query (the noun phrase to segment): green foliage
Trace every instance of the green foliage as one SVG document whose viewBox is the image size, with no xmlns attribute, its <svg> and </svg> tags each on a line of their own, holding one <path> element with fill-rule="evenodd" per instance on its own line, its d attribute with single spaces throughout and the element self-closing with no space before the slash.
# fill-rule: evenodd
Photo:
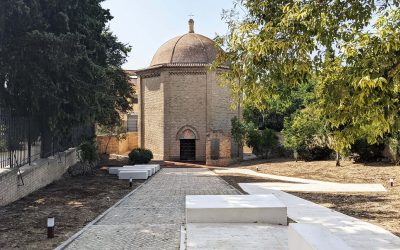
<svg viewBox="0 0 400 250">
<path fill-rule="evenodd" d="M 245 123 L 240 120 L 235 116 L 235 117 L 231 119 L 231 123 L 232 127 L 231 130 L 231 134 L 235 142 L 239 144 L 239 145 L 243 145 L 244 144 L 247 130 L 247 127 Z"/>
<path fill-rule="evenodd" d="M 92 165 L 98 161 L 100 159 L 99 158 L 96 141 L 93 137 L 92 139 L 87 139 L 85 140 L 79 145 L 78 150 L 78 157 L 81 162 L 84 163 L 91 165 Z"/>
<path fill-rule="evenodd" d="M 247 145 L 252 148 L 253 148 L 253 153 L 259 156 L 261 156 L 267 158 L 272 149 L 278 145 L 278 139 L 274 131 L 271 129 L 265 128 L 267 129 L 261 130 L 257 130 L 255 129 L 248 131 L 247 140 Z"/>
<path fill-rule="evenodd" d="M 118 123 L 120 119 L 118 111 L 125 111 L 130 108 L 128 100 L 132 97 L 133 91 L 126 73 L 120 68 L 131 48 L 123 44 L 108 30 L 107 24 L 112 18 L 108 10 L 103 9 L 101 5 L 102 0 L 88 0 L 84 1 L 70 0 L 61 1 L 47 0 L 1 0 L 0 8 L 0 102 L 10 107 L 17 113 L 39 117 L 44 127 L 48 127 L 55 133 L 61 135 L 67 132 L 76 125 L 97 123 L 109 125 Z"/>
<path fill-rule="evenodd" d="M 253 149 L 253 153 L 259 156 L 267 157 L 271 150 L 275 149 L 278 144 L 278 139 L 274 131 L 274 130 L 267 128 L 263 130 L 259 130 L 252 122 L 247 122 L 240 120 L 235 116 L 231 121 L 232 125 L 231 134 L 235 141 L 240 145 L 246 144 Z"/>
<path fill-rule="evenodd" d="M 305 124 L 297 125 L 295 119 L 292 131 L 285 125 L 287 144 L 295 148 L 300 146 L 303 141 L 310 140 L 298 132 L 303 131 L 313 140 L 320 135 L 314 125 L 314 121 L 328 131 L 329 147 L 339 152 L 348 149 L 358 138 L 366 138 L 369 144 L 375 143 L 387 133 L 399 132 L 400 128 L 400 41 L 400 18 L 399 1 L 354 0 L 350 1 L 309 1 L 241 0 L 236 3 L 237 8 L 225 13 L 225 19 L 229 26 L 229 34 L 215 38 L 219 45 L 226 49 L 226 53 L 220 54 L 213 66 L 215 69 L 229 61 L 232 70 L 224 73 L 222 77 L 234 92 L 234 96 L 244 95 L 242 102 L 244 106 L 256 109 L 263 115 L 268 114 L 274 105 L 270 100 L 290 100 L 293 90 L 315 82 L 315 101 L 305 104 L 305 108 L 315 105 L 319 110 L 321 121 L 312 120 L 311 125 Z M 246 15 L 241 19 L 234 13 L 241 8 L 246 10 Z M 308 128 L 317 133 L 306 132 Z"/>
<path fill-rule="evenodd" d="M 332 152 L 330 148 L 333 144 L 330 136 L 330 132 L 326 127 L 326 122 L 321 114 L 321 110 L 314 106 L 310 106 L 294 113 L 291 117 L 286 119 L 282 133 L 284 137 L 284 147 L 293 149 L 296 153 L 295 159 L 312 160 L 320 160 L 329 158 Z"/>
<path fill-rule="evenodd" d="M 314 82 L 310 82 L 293 88 L 289 93 L 283 94 L 281 91 L 279 95 L 274 96 L 267 101 L 266 105 L 265 110 L 261 111 L 256 108 L 248 106 L 245 106 L 243 110 L 243 116 L 244 120 L 248 123 L 252 123 L 257 124 L 260 129 L 269 128 L 279 132 L 283 129 L 284 125 L 284 119 L 292 114 L 297 110 L 303 108 L 310 103 L 315 102 L 315 94 L 314 90 L 315 84 Z"/>
<path fill-rule="evenodd" d="M 129 163 L 132 164 L 146 164 L 150 162 L 153 158 L 153 154 L 152 154 L 151 150 L 142 148 L 135 148 L 137 149 L 133 149 L 129 154 Z"/>
</svg>

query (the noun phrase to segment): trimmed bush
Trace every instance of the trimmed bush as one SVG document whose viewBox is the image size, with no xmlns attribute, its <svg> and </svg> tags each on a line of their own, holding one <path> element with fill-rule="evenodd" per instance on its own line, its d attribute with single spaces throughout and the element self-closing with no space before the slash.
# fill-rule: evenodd
<svg viewBox="0 0 400 250">
<path fill-rule="evenodd" d="M 142 148 L 135 148 L 137 149 L 133 149 L 129 154 L 129 163 L 132 164 L 146 164 L 150 162 L 153 158 L 153 154 L 152 154 L 151 150 Z"/>
</svg>

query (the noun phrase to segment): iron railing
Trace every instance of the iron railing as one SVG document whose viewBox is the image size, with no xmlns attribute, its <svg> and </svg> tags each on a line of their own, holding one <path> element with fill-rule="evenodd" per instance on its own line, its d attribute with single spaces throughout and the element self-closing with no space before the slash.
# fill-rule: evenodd
<svg viewBox="0 0 400 250">
<path fill-rule="evenodd" d="M 39 123 L 32 117 L 27 117 L 13 116 L 10 112 L 0 108 L 0 168 L 17 168 L 27 164 L 30 164 L 37 159 L 54 155 L 71 147 L 78 146 L 84 138 L 95 135 L 92 126 L 78 126 L 72 129 L 71 133 L 63 135 L 62 137 L 57 137 L 40 127 Z"/>
</svg>

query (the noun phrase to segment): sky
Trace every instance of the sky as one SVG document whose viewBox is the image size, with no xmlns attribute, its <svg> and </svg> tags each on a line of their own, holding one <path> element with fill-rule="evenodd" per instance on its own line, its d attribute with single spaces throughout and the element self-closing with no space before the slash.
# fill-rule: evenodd
<svg viewBox="0 0 400 250">
<path fill-rule="evenodd" d="M 123 69 L 138 69 L 148 67 L 156 51 L 161 45 L 170 39 L 188 32 L 188 25 L 189 15 L 193 15 L 195 32 L 206 36 L 212 39 L 218 34 L 226 34 L 227 30 L 227 26 L 221 18 L 223 9 L 231 9 L 233 6 L 233 0 L 106 0 L 101 4 L 104 8 L 109 9 L 114 18 L 110 23 L 110 30 L 117 36 L 121 42 L 129 44 L 132 48 L 127 63 L 123 65 Z"/>
</svg>

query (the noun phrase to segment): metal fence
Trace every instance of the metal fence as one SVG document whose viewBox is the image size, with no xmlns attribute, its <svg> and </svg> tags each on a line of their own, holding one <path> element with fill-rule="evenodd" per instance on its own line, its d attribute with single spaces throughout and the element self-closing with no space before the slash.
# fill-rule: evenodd
<svg viewBox="0 0 400 250">
<path fill-rule="evenodd" d="M 25 117 L 13 116 L 10 112 L 0 108 L 0 168 L 17 168 L 24 165 L 29 164 L 37 159 L 50 156 L 80 144 L 83 138 L 92 136 L 94 133 L 92 126 L 78 126 L 72 129 L 71 133 L 58 137 L 52 135 L 49 131 L 45 131 L 33 117 Z"/>
</svg>

